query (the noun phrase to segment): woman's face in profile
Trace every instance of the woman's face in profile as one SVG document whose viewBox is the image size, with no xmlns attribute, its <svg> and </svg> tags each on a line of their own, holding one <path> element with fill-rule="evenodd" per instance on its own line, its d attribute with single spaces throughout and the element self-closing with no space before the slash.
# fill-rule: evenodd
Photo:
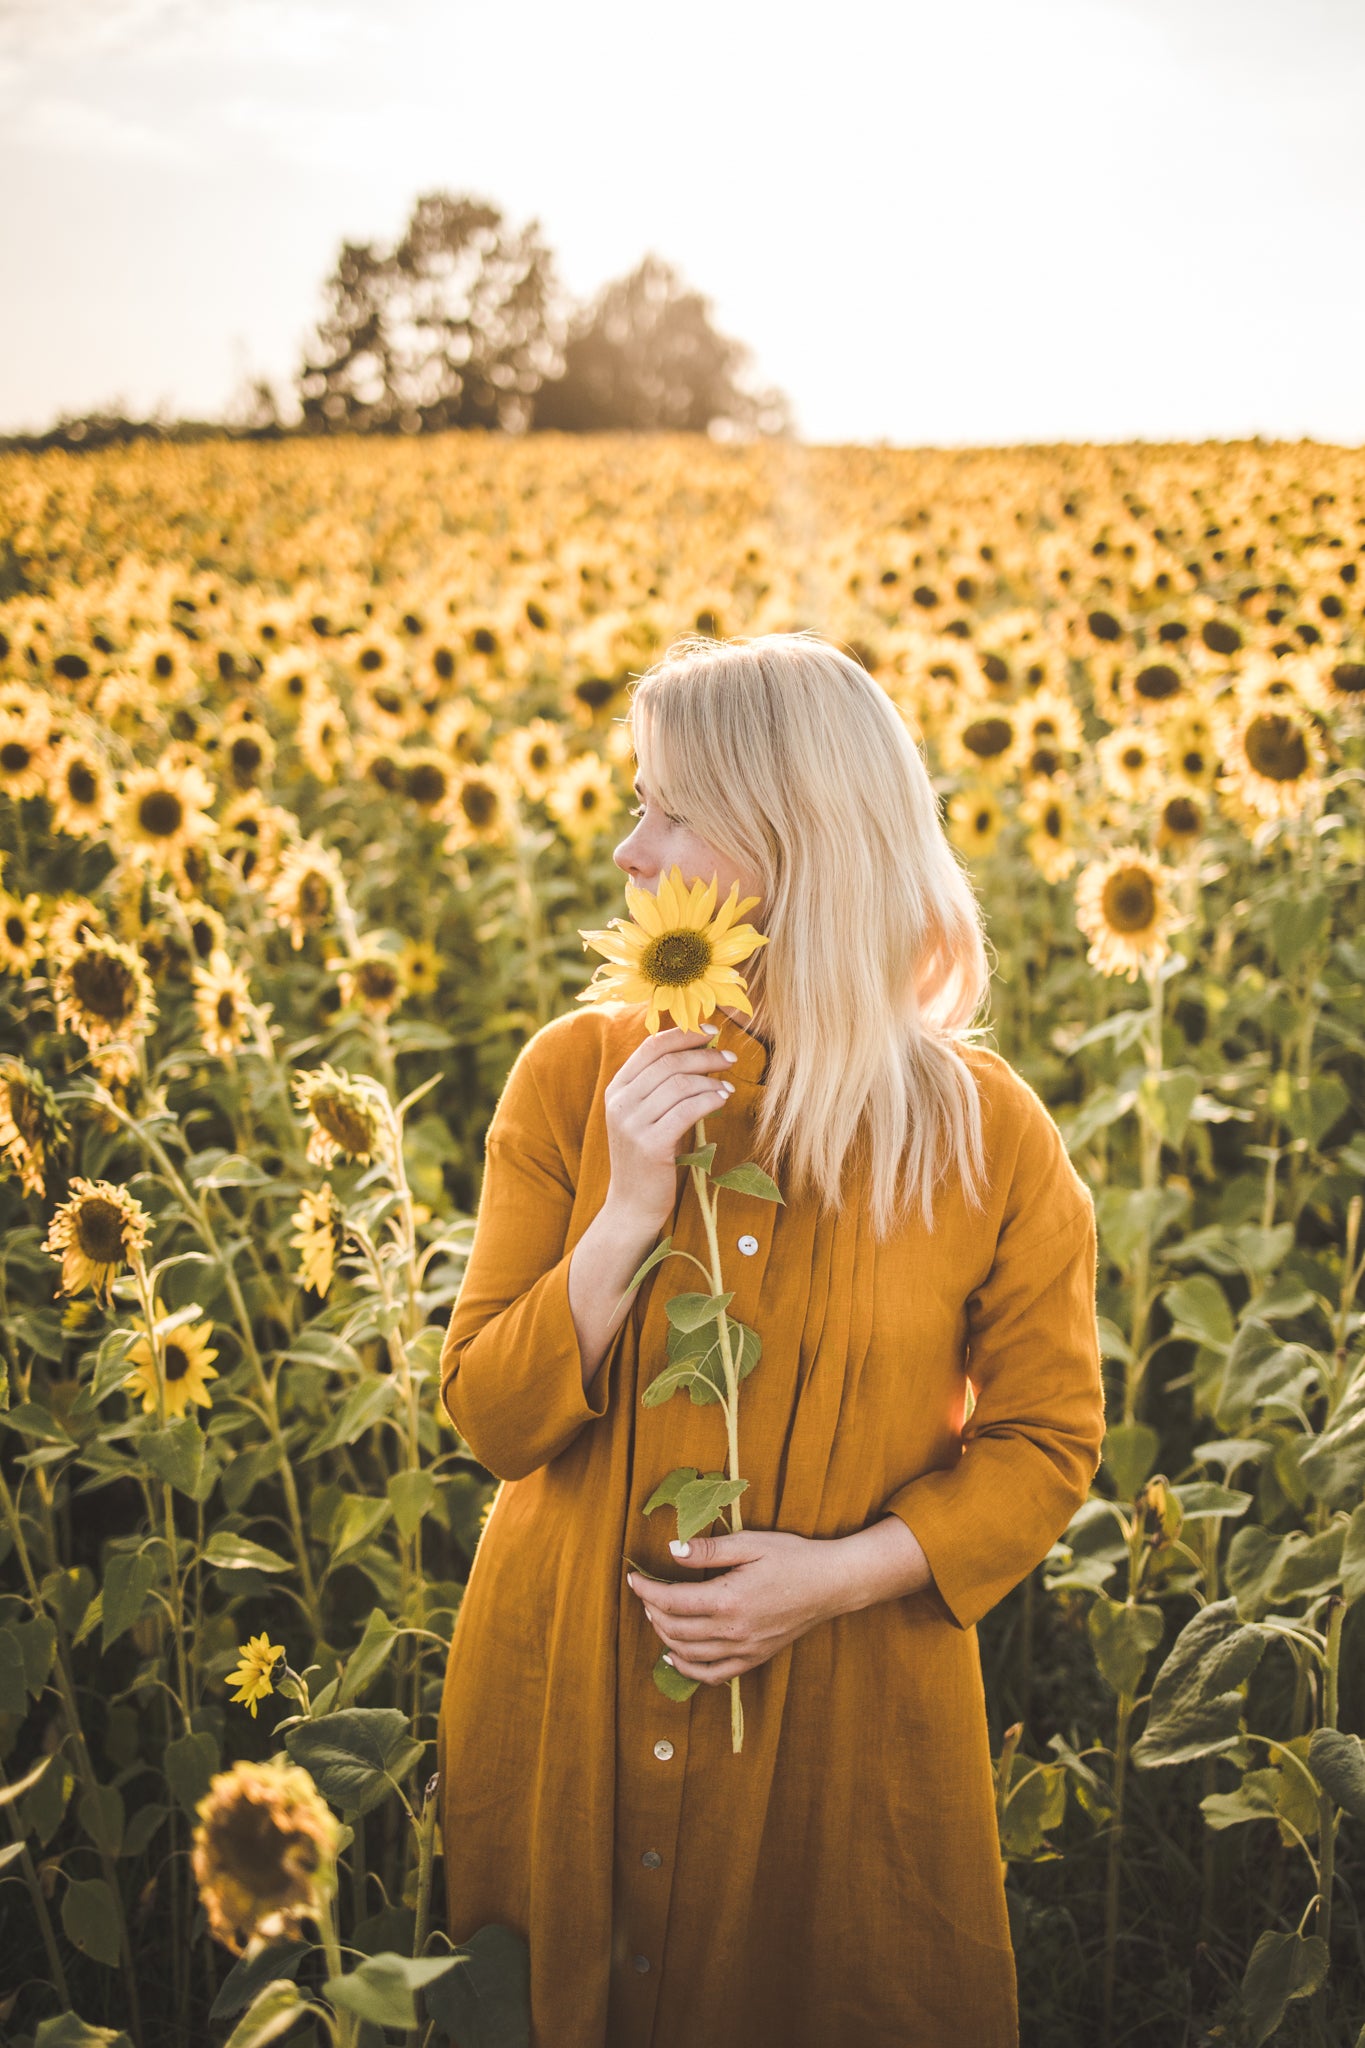
<svg viewBox="0 0 1365 2048">
<path fill-rule="evenodd" d="M 757 881 L 688 827 L 685 821 L 672 817 L 662 809 L 641 772 L 634 783 L 638 804 L 635 828 L 614 850 L 613 859 L 635 886 L 654 894 L 660 872 L 669 872 L 676 863 L 686 885 L 717 879 L 716 909 L 723 904 L 733 883 L 737 883 L 739 896 L 762 896 Z M 762 900 L 743 917 L 762 929 Z"/>
</svg>

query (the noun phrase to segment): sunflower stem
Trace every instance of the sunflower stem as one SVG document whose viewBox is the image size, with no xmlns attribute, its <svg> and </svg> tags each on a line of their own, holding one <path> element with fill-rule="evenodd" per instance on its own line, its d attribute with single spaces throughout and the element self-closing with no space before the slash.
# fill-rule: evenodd
<svg viewBox="0 0 1365 2048">
<path fill-rule="evenodd" d="M 730 1343 L 729 1318 L 722 1308 L 716 1318 L 727 1391 L 723 1404 L 726 1416 L 728 1455 L 728 1476 L 732 1481 L 738 1477 L 738 1379 Z M 695 1164 L 691 1170 L 706 1233 L 711 1262 L 712 1292 L 718 1294 L 724 1290 L 716 1216 L 716 1193 L 707 1191 L 707 1172 Z M 744 1725 L 739 1673 L 730 1678 L 732 1753 L 737 1754 L 742 1750 Z M 740 1502 L 737 1496 L 729 1505 L 731 1533 L 741 1533 L 743 1525 Z M 703 1150 L 706 1143 L 704 1117 L 694 1125 L 694 1150 Z"/>
</svg>

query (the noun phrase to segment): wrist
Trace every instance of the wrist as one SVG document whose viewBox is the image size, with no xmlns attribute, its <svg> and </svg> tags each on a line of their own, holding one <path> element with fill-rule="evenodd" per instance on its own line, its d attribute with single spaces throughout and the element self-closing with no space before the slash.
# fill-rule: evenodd
<svg viewBox="0 0 1365 2048">
<path fill-rule="evenodd" d="M 894 1514 L 889 1514 L 844 1538 L 830 1539 L 835 1558 L 833 1578 L 838 1613 L 854 1612 L 885 1600 L 923 1591 L 934 1582 L 925 1553 L 908 1525 Z"/>
</svg>

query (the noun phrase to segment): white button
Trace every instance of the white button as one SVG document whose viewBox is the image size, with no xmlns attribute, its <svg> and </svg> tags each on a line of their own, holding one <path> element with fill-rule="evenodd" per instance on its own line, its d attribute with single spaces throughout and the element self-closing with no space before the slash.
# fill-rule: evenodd
<svg viewBox="0 0 1365 2048">
<path fill-rule="evenodd" d="M 633 1966 L 637 1973 L 644 1974 L 650 1970 L 650 1963 L 648 1958 L 642 1955 L 636 1955 L 633 1959 Z"/>
<path fill-rule="evenodd" d="M 674 1753 L 674 1744 L 669 1740 L 665 1738 L 656 1741 L 653 1747 L 655 1757 L 663 1762 L 671 1759 Z"/>
<path fill-rule="evenodd" d="M 745 1233 L 738 1240 L 738 1249 L 746 1255 L 754 1255 L 759 1249 L 758 1240 L 753 1235 Z"/>
</svg>

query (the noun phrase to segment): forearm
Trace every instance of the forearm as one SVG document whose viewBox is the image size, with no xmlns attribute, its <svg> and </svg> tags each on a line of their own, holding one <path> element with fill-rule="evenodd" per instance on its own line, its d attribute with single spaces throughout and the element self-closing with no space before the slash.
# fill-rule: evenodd
<svg viewBox="0 0 1365 2048">
<path fill-rule="evenodd" d="M 840 1612 L 852 1612 L 886 1600 L 922 1591 L 934 1583 L 926 1555 L 905 1520 L 891 1513 L 863 1529 L 831 1542 L 838 1566 L 836 1577 Z"/>
<path fill-rule="evenodd" d="M 614 1208 L 608 1198 L 575 1247 L 569 1266 L 568 1301 L 578 1338 L 585 1393 L 589 1390 L 612 1340 L 630 1310 L 635 1290 L 626 1295 L 627 1285 L 659 1238 L 659 1226 L 641 1227 L 638 1221 Z"/>
</svg>

